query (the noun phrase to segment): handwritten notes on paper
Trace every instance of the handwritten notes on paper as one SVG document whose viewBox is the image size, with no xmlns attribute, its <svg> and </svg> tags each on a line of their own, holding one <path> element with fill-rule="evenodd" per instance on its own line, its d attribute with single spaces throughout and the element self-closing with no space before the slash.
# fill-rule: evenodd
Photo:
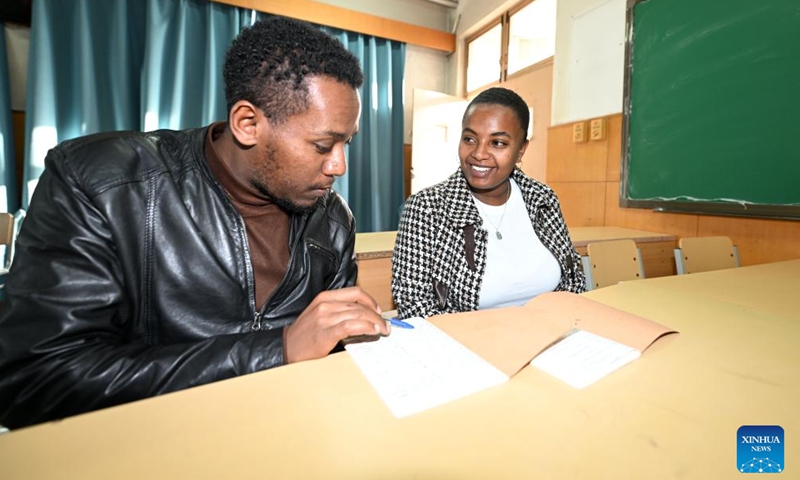
<svg viewBox="0 0 800 480">
<path fill-rule="evenodd" d="M 393 328 L 391 334 L 375 341 L 349 344 L 345 347 L 386 405 L 396 417 L 401 418 L 472 394 L 507 381 L 509 377 L 429 322 L 420 317 L 405 320 L 415 327 L 411 329 Z"/>
<path fill-rule="evenodd" d="M 574 330 L 532 360 L 530 364 L 576 388 L 581 389 L 595 382 L 628 363 L 640 357 L 641 351 L 623 344 L 583 330 Z"/>
</svg>

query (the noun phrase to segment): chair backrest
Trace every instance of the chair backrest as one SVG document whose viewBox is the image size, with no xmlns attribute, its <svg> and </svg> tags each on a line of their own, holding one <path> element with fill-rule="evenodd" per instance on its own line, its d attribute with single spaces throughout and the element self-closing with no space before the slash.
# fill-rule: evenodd
<svg viewBox="0 0 800 480">
<path fill-rule="evenodd" d="M 14 224 L 15 222 L 14 215 L 10 213 L 2 212 L 0 215 L 0 245 L 11 245 L 14 239 Z"/>
<path fill-rule="evenodd" d="M 26 213 L 22 208 L 14 214 L 4 212 L 0 213 L 0 246 L 5 247 L 2 264 L 0 266 L 0 271 L 5 273 L 9 269 L 13 260 L 16 240 L 24 218 Z"/>
<path fill-rule="evenodd" d="M 696 273 L 738 267 L 739 263 L 738 251 L 728 236 L 710 236 L 708 237 L 688 237 L 679 239 L 679 247 L 675 249 L 676 266 L 678 274 Z"/>
<path fill-rule="evenodd" d="M 588 243 L 587 248 L 588 255 L 583 258 L 584 272 L 587 278 L 587 289 L 593 289 L 613 285 L 623 281 L 641 279 L 645 277 L 640 252 L 632 239 L 617 240 Z"/>
</svg>

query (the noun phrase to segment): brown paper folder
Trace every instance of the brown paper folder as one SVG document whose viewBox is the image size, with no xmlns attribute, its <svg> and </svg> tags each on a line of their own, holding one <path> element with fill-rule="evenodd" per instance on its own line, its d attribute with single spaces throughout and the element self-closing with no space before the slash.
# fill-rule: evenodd
<svg viewBox="0 0 800 480">
<path fill-rule="evenodd" d="M 668 327 L 635 315 L 613 308 L 577 294 L 565 292 L 553 292 L 539 295 L 523 306 L 502 308 L 434 316 L 428 320 L 510 377 L 516 374 L 536 356 L 573 329 L 581 329 L 632 347 L 642 352 L 663 335 L 677 332 Z"/>
</svg>

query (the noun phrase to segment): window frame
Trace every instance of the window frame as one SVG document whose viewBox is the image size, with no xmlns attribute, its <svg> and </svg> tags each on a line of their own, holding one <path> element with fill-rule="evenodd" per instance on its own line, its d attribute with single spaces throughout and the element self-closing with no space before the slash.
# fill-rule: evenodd
<svg viewBox="0 0 800 480">
<path fill-rule="evenodd" d="M 463 71 L 463 76 L 464 80 L 462 93 L 464 97 L 469 97 L 471 93 L 476 93 L 490 87 L 499 85 L 503 80 L 503 72 L 505 72 L 504 64 L 505 58 L 503 54 L 504 45 L 507 45 L 507 25 L 504 23 L 505 19 L 505 13 L 497 17 L 479 30 L 465 39 L 465 59 Z M 501 53 L 498 59 L 498 64 L 499 68 L 497 80 L 480 86 L 470 91 L 468 90 L 469 55 L 469 48 L 470 44 L 494 28 L 499 25 L 501 26 Z"/>
<path fill-rule="evenodd" d="M 524 67 L 509 75 L 508 70 L 508 56 L 510 37 L 510 21 L 512 16 L 537 0 L 522 0 L 491 21 L 476 32 L 464 38 L 465 52 L 464 66 L 461 73 L 463 80 L 462 94 L 465 98 L 469 98 L 486 89 L 503 84 L 509 80 L 526 74 L 552 63 L 553 57 L 547 57 L 533 64 Z M 501 49 L 498 63 L 499 67 L 498 80 L 478 87 L 472 90 L 468 90 L 469 48 L 471 43 L 498 25 L 501 25 Z"/>
</svg>

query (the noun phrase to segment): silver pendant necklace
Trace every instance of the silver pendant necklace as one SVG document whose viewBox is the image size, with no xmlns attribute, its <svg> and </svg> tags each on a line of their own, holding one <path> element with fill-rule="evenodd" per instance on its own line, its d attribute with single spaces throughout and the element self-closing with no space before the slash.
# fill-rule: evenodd
<svg viewBox="0 0 800 480">
<path fill-rule="evenodd" d="M 510 198 L 511 190 L 510 182 L 509 180 L 507 200 L 504 204 L 503 211 L 501 215 L 500 219 L 496 225 L 492 222 L 489 216 L 485 211 L 481 205 L 482 203 L 479 199 L 477 203 L 481 211 L 489 224 L 494 228 L 496 237 L 498 240 L 502 240 L 503 238 L 499 228 L 502 223 Z"/>
</svg>

